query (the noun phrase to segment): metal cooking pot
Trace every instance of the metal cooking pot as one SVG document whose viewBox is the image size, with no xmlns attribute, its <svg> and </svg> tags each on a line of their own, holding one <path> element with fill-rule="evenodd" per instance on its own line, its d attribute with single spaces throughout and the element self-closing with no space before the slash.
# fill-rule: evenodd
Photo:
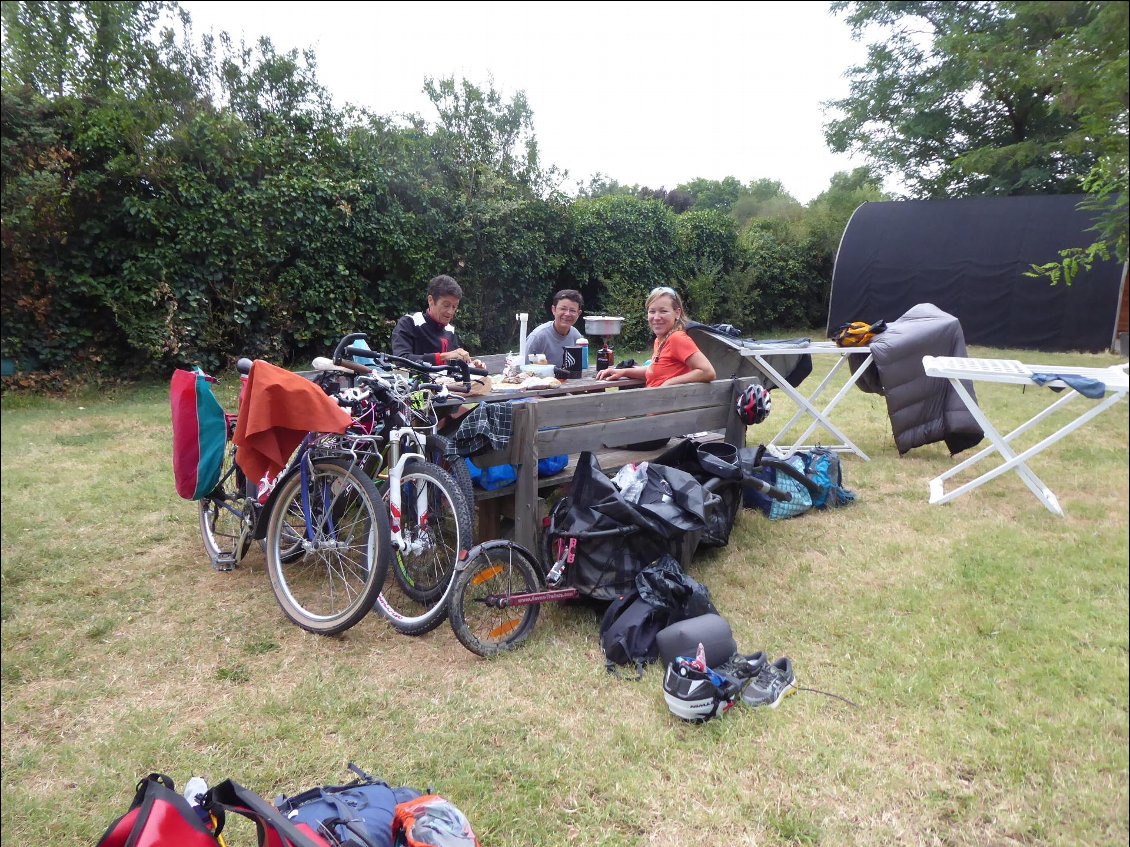
<svg viewBox="0 0 1130 847">
<path fill-rule="evenodd" d="M 603 336 L 616 335 L 620 334 L 621 328 L 624 318 L 622 317 L 604 316 L 584 316 L 587 335 L 596 335 Z"/>
</svg>

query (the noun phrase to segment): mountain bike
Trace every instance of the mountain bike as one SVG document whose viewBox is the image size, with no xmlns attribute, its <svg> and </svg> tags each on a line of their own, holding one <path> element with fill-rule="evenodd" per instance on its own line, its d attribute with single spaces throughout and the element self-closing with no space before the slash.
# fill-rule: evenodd
<svg viewBox="0 0 1130 847">
<path fill-rule="evenodd" d="M 332 360 L 314 360 L 324 389 L 351 411 L 355 425 L 339 440 L 360 456 L 361 466 L 376 482 L 389 511 L 392 554 L 391 572 L 375 602 L 375 610 L 387 619 L 393 628 L 406 635 L 421 635 L 439 626 L 446 618 L 452 577 L 459 554 L 473 544 L 470 505 L 452 476 L 430 460 L 429 433 L 418 428 L 413 405 L 428 400 L 431 393 L 441 394 L 444 387 L 405 375 L 394 367 L 425 376 L 457 367 L 427 365 L 343 343 L 354 335 L 339 344 Z M 374 364 L 363 366 L 345 357 L 362 354 Z"/>
<path fill-rule="evenodd" d="M 357 453 L 338 443 L 333 435 L 309 433 L 301 442 L 264 502 L 260 501 L 255 483 L 246 478 L 237 461 L 237 448 L 232 440 L 252 363 L 246 358 L 236 363 L 241 382 L 236 414 L 226 413 L 227 441 L 220 478 L 213 490 L 199 504 L 200 527 L 204 545 L 217 570 L 230 570 L 239 564 L 255 539 L 263 544 L 271 587 L 285 616 L 301 628 L 323 635 L 339 634 L 360 621 L 370 611 L 387 576 L 391 552 L 388 516 L 374 482 L 363 471 Z"/>
<path fill-rule="evenodd" d="M 468 506 L 473 521 L 476 512 L 473 482 L 465 460 L 458 455 L 451 440 L 439 432 L 440 418 L 434 404 L 453 396 L 448 385 L 437 385 L 428 381 L 433 374 L 446 375 L 453 378 L 453 384 L 461 384 L 469 392 L 471 375 L 486 375 L 486 370 L 476 369 L 458 361 L 436 366 L 430 366 L 392 355 L 352 346 L 356 341 L 368 341 L 367 333 L 352 333 L 343 337 L 338 343 L 329 362 L 322 358 L 321 369 L 325 369 L 331 362 L 349 371 L 351 375 L 367 373 L 380 357 L 380 370 L 387 371 L 395 367 L 408 368 L 410 400 L 406 409 L 406 421 L 416 430 L 425 435 L 423 446 L 426 459 L 452 475 Z M 348 379 L 341 382 L 342 387 L 347 387 L 353 383 Z"/>
</svg>

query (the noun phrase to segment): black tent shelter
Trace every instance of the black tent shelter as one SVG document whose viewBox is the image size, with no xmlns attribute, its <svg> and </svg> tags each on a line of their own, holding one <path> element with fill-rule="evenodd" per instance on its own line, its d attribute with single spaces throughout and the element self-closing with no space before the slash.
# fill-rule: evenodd
<svg viewBox="0 0 1130 847">
<path fill-rule="evenodd" d="M 1083 195 L 1025 196 L 865 203 L 855 211 L 845 230 L 835 264 L 829 307 L 829 328 L 851 321 L 895 320 L 918 303 L 931 303 L 959 319 L 967 342 L 995 347 L 1056 351 L 1106 351 L 1114 344 L 1123 269 L 1118 261 L 1098 261 L 1090 272 L 1081 272 L 1071 286 L 1023 276 L 1030 266 L 1057 260 L 1059 249 L 1088 246 L 1095 238 L 1092 217 L 1076 208 Z"/>
</svg>

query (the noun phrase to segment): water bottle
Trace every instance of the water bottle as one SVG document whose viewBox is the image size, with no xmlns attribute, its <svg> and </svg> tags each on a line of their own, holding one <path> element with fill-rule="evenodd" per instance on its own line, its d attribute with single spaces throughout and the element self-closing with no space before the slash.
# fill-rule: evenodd
<svg viewBox="0 0 1130 847">
<path fill-rule="evenodd" d="M 195 776 L 190 778 L 183 791 L 183 796 L 193 808 L 193 809 L 204 823 L 210 823 L 210 816 L 208 811 L 200 805 L 198 797 L 206 793 L 209 789 L 207 782 L 200 777 Z"/>
</svg>

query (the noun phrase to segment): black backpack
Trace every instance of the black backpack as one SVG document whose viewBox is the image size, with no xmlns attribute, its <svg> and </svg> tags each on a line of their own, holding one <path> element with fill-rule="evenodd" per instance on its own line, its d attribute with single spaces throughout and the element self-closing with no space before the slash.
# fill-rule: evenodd
<svg viewBox="0 0 1130 847">
<path fill-rule="evenodd" d="M 657 608 L 642 598 L 637 589 L 615 599 L 607 609 L 601 623 L 600 632 L 600 644 L 606 660 L 606 668 L 610 674 L 616 674 L 615 665 L 634 666 L 637 672 L 637 678 L 642 678 L 645 665 L 659 657 L 659 651 L 657 637 L 659 632 L 669 624 L 670 612 L 665 608 Z"/>
</svg>

